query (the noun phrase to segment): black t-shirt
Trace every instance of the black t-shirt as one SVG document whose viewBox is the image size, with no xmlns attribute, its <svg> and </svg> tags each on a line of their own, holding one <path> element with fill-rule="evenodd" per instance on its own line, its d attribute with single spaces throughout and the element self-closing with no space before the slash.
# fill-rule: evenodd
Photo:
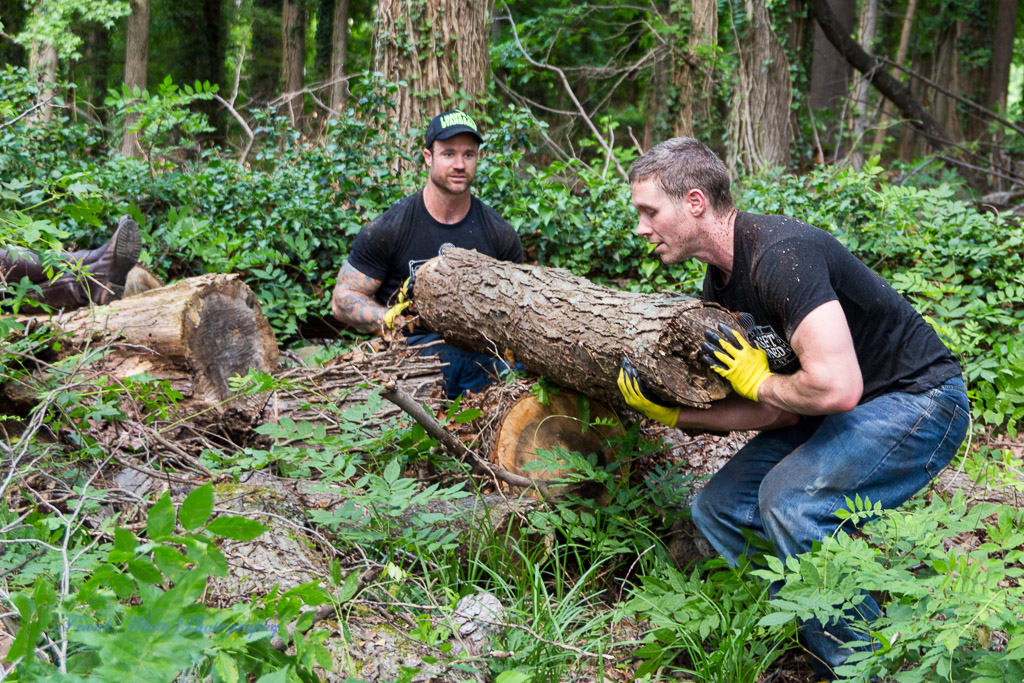
<svg viewBox="0 0 1024 683">
<path fill-rule="evenodd" d="M 444 224 L 433 218 L 424 205 L 423 190 L 404 198 L 365 226 L 356 236 L 347 261 L 363 274 L 383 282 L 373 298 L 384 307 L 394 303 L 392 298 L 404 281 L 419 265 L 436 256 L 443 245 L 450 244 L 457 247 L 475 250 L 499 260 L 522 263 L 523 251 L 517 233 L 497 212 L 473 196 L 470 209 L 464 219 L 454 224 Z"/>
<path fill-rule="evenodd" d="M 757 345 L 766 351 L 772 372 L 792 375 L 800 366 L 789 340 L 806 315 L 824 303 L 838 299 L 845 314 L 864 381 L 861 404 L 892 390 L 918 394 L 960 374 L 960 366 L 933 330 L 898 292 L 860 261 L 827 232 L 795 219 L 779 216 L 761 216 L 739 212 L 735 222 L 733 269 L 728 283 L 722 286 L 720 269 L 709 265 L 704 284 L 704 297 L 740 314 L 741 323 Z"/>
</svg>

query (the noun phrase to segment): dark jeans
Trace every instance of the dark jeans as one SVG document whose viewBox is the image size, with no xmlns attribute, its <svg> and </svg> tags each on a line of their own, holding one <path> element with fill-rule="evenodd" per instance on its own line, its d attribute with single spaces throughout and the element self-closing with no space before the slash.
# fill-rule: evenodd
<svg viewBox="0 0 1024 683">
<path fill-rule="evenodd" d="M 437 354 L 445 364 L 442 369 L 447 398 L 454 399 L 465 391 L 478 392 L 493 382 L 502 374 L 510 370 L 509 364 L 502 359 L 486 354 L 469 351 L 443 343 L 437 343 L 422 350 L 420 354 Z M 441 336 L 435 333 L 411 334 L 407 339 L 409 346 L 417 346 L 440 340 Z"/>
<path fill-rule="evenodd" d="M 835 533 L 841 521 L 833 513 L 844 506 L 846 497 L 862 496 L 894 509 L 927 484 L 954 457 L 969 427 L 969 404 L 962 378 L 956 377 L 922 394 L 890 393 L 856 407 L 853 411 L 820 417 L 804 418 L 794 427 L 759 433 L 714 476 L 692 503 L 693 522 L 730 564 L 749 551 L 741 529 L 749 529 L 774 543 L 777 556 L 782 559 L 810 551 L 813 543 Z M 825 627 L 817 622 L 805 622 L 801 629 L 802 640 L 815 657 L 815 668 L 820 674 L 831 675 L 827 668 L 841 665 L 852 651 L 837 643 L 869 640 L 866 625 L 880 614 L 878 605 L 867 595 L 858 610 L 860 614 Z"/>
</svg>

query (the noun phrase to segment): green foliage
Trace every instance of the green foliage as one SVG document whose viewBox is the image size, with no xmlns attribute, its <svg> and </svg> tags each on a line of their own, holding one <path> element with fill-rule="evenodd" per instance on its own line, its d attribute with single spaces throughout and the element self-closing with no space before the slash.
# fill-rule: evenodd
<svg viewBox="0 0 1024 683">
<path fill-rule="evenodd" d="M 194 87 L 186 85 L 179 88 L 168 75 L 157 87 L 152 95 L 149 90 L 130 89 L 127 85 L 122 86 L 121 92 L 111 89 L 105 103 L 117 117 L 126 117 L 125 122 L 129 131 L 138 134 L 140 142 L 148 157 L 165 154 L 168 146 L 185 147 L 182 138 L 195 144 L 195 138 L 200 134 L 214 131 L 203 114 L 191 111 L 189 107 L 195 102 L 211 100 L 219 88 L 207 82 L 196 82 Z"/>
<path fill-rule="evenodd" d="M 770 603 L 774 611 L 761 623 L 776 624 L 815 616 L 823 621 L 840 615 L 857 601 L 847 602 L 863 590 L 882 592 L 886 596 L 885 615 L 866 627 L 878 648 L 874 653 L 856 653 L 836 672 L 849 680 L 888 674 L 901 683 L 935 680 L 1001 681 L 1018 679 L 1024 672 L 1024 632 L 1017 614 L 1024 592 L 1020 586 L 1024 518 L 1019 510 L 987 503 L 968 508 L 960 493 L 948 504 L 936 497 L 924 508 L 912 511 L 882 510 L 867 501 L 848 501 L 843 516 L 852 524 L 864 524 L 865 536 L 837 532 L 812 552 L 783 561 L 768 557 L 768 568 L 753 572 L 765 580 L 785 582 Z M 975 548 L 947 546 L 947 539 L 970 533 L 980 533 L 983 542 Z M 995 632 L 1001 633 L 1001 644 L 992 637 Z"/>
<path fill-rule="evenodd" d="M 749 565 L 733 570 L 721 560 L 708 562 L 707 569 L 695 569 L 688 575 L 668 567 L 659 575 L 645 576 L 621 608 L 620 617 L 649 619 L 651 625 L 635 655 L 643 661 L 635 673 L 641 679 L 666 666 L 702 681 L 723 683 L 756 682 L 785 650 L 783 645 L 794 636 L 794 625 L 766 624 L 763 616 L 768 604 L 767 586 L 759 585 L 749 575 Z"/>
<path fill-rule="evenodd" d="M 14 38 L 18 43 L 27 46 L 33 43 L 49 44 L 53 46 L 59 56 L 65 59 L 79 59 L 81 55 L 78 50 L 84 42 L 72 29 L 76 22 L 95 22 L 109 30 L 116 20 L 129 14 L 131 10 L 129 0 L 31 0 L 27 4 L 34 8 L 22 31 Z"/>
<path fill-rule="evenodd" d="M 313 641 L 295 655 L 284 655 L 268 647 L 269 638 L 278 634 L 278 624 L 294 615 L 298 604 L 321 605 L 326 594 L 313 584 L 299 587 L 261 605 L 238 603 L 227 609 L 210 609 L 201 602 L 210 576 L 227 576 L 227 562 L 216 544 L 217 537 L 244 540 L 255 539 L 267 529 L 254 520 L 236 516 L 213 516 L 214 489 L 209 483 L 193 490 L 176 510 L 167 492 L 151 507 L 146 522 L 146 540 L 119 526 L 111 527 L 113 541 L 101 544 L 102 558 L 85 565 L 78 562 L 79 553 L 73 561 L 85 575 L 68 575 L 66 558 L 62 581 L 71 583 L 75 590 L 59 601 L 51 576 L 40 573 L 29 590 L 12 593 L 10 600 L 16 606 L 23 625 L 5 660 L 15 665 L 7 680 L 17 681 L 55 680 L 78 681 L 90 676 L 105 680 L 170 681 L 189 671 L 209 676 L 214 669 L 222 680 L 238 680 L 275 671 L 292 673 L 298 680 L 315 680 L 309 669 L 325 660 L 326 649 Z M 35 655 L 35 648 L 53 642 L 66 649 L 66 676 Z M 185 533 L 177 534 L 179 522 Z"/>
</svg>

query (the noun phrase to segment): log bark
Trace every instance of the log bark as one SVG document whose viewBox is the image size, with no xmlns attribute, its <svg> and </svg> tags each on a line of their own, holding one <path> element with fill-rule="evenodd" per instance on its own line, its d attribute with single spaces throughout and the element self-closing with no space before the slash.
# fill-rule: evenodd
<svg viewBox="0 0 1024 683">
<path fill-rule="evenodd" d="M 456 346 L 512 357 L 532 372 L 611 405 L 623 405 L 616 382 L 623 357 L 627 355 L 653 393 L 666 402 L 704 408 L 727 394 L 727 385 L 700 360 L 704 330 L 722 322 L 736 326 L 736 322 L 724 308 L 687 297 L 669 297 L 620 291 L 598 286 L 565 270 L 501 262 L 473 251 L 451 247 L 418 269 L 414 289 L 415 304 L 422 323 Z"/>
<path fill-rule="evenodd" d="M 254 368 L 269 372 L 275 369 L 278 351 L 273 333 L 252 291 L 236 275 L 204 275 L 182 281 L 104 306 L 77 310 L 69 315 L 53 319 L 42 316 L 22 316 L 27 325 L 53 324 L 65 334 L 59 354 L 63 356 L 108 344 L 110 352 L 95 366 L 114 380 L 146 373 L 157 379 L 166 380 L 183 396 L 190 409 L 214 407 L 220 412 L 233 408 L 253 415 L 253 405 L 264 400 L 253 396 L 234 397 L 228 383 L 229 378 L 244 374 Z M 4 392 L 9 401 L 19 388 L 4 384 Z"/>
</svg>

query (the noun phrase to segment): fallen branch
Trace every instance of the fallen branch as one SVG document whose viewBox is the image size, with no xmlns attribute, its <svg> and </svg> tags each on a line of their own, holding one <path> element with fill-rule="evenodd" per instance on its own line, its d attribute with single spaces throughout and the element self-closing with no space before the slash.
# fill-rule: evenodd
<svg viewBox="0 0 1024 683">
<path fill-rule="evenodd" d="M 424 428 L 427 434 L 438 441 L 447 451 L 457 459 L 470 465 L 472 474 L 489 476 L 511 486 L 523 488 L 536 488 L 545 500 L 549 497 L 547 484 L 543 481 L 513 474 L 484 460 L 460 441 L 456 436 L 443 429 L 431 415 L 411 397 L 392 382 L 388 382 L 383 385 L 382 397 L 398 406 Z"/>
</svg>

